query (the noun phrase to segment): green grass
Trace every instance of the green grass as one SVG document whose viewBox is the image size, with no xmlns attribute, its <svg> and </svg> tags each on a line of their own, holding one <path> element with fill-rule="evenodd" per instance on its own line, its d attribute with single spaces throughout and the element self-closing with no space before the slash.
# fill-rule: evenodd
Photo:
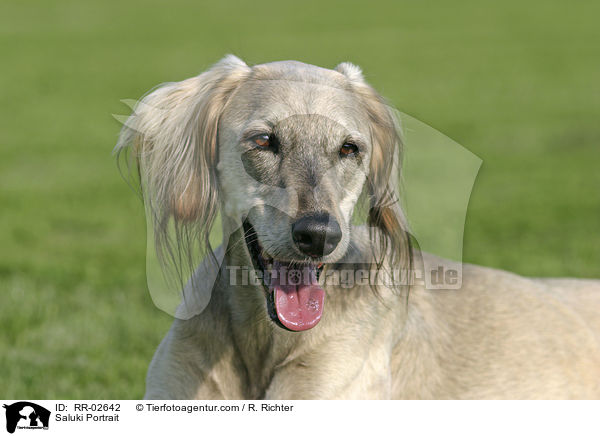
<svg viewBox="0 0 600 436">
<path fill-rule="evenodd" d="M 251 63 L 291 58 L 330 67 L 348 59 L 362 66 L 368 79 L 402 111 L 424 121 L 476 153 L 484 161 L 470 202 L 465 233 L 465 260 L 531 275 L 596 277 L 600 275 L 600 170 L 600 108 L 599 3 L 586 1 L 418 2 L 398 1 L 348 2 L 187 2 L 4 0 L 0 6 L 0 41 L 2 61 L 0 83 L 0 398 L 134 398 L 143 395 L 145 370 L 157 344 L 170 325 L 170 318 L 152 305 L 145 283 L 145 222 L 141 203 L 120 178 L 111 154 L 120 126 L 110 115 L 128 113 L 120 99 L 137 98 L 159 82 L 179 80 L 196 74 L 227 53 L 234 53 Z"/>
</svg>

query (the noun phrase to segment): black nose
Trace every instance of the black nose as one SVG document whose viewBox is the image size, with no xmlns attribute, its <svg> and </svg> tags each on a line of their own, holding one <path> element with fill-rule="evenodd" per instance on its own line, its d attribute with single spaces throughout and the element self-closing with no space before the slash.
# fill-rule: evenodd
<svg viewBox="0 0 600 436">
<path fill-rule="evenodd" d="M 339 225 L 335 219 L 326 213 L 317 213 L 303 216 L 292 225 L 292 235 L 295 243 L 302 252 L 312 257 L 317 257 L 327 255 L 334 251 L 343 236 Z"/>
</svg>

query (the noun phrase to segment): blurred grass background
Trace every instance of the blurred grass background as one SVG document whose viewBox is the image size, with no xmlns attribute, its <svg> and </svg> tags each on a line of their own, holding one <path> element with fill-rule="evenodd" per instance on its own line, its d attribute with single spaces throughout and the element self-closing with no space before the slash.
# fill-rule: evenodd
<svg viewBox="0 0 600 436">
<path fill-rule="evenodd" d="M 0 264 L 0 398 L 124 399 L 143 396 L 146 366 L 172 319 L 152 305 L 145 283 L 145 222 L 141 203 L 121 179 L 111 154 L 120 127 L 110 114 L 128 114 L 120 99 L 137 98 L 156 84 L 194 76 L 227 53 L 234 53 L 250 64 L 292 58 L 330 68 L 347 59 L 362 66 L 368 80 L 399 109 L 427 123 L 477 154 L 484 161 L 470 203 L 465 234 L 465 260 L 530 275 L 600 277 L 600 170 L 600 56 L 599 3 L 587 1 L 417 2 L 406 1 L 200 2 L 33 0 L 2 0 L 0 12 Z"/>
</svg>

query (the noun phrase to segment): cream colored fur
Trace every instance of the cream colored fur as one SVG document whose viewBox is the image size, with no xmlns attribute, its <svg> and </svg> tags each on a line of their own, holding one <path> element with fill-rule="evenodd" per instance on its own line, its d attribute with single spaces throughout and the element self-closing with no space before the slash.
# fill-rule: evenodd
<svg viewBox="0 0 600 436">
<path fill-rule="evenodd" d="M 600 399 L 600 283 L 593 280 L 524 278 L 507 272 L 466 264 L 463 271 L 463 287 L 459 290 L 426 290 L 421 287 L 412 287 L 407 310 L 405 300 L 383 289 L 381 301 L 368 289 L 328 289 L 323 319 L 314 329 L 301 333 L 287 332 L 274 325 L 264 311 L 255 310 L 265 303 L 261 300 L 242 299 L 243 291 L 225 285 L 215 290 L 209 306 L 202 314 L 187 321 L 177 320 L 157 350 L 147 375 L 147 398 L 252 399 Z"/>
<path fill-rule="evenodd" d="M 205 293 L 213 291 L 207 307 L 189 320 L 177 320 L 158 348 L 147 373 L 147 399 L 517 399 L 600 398 L 600 280 L 532 279 L 493 269 L 464 264 L 461 290 L 428 290 L 418 285 L 411 286 L 409 297 L 380 285 L 377 296 L 369 286 L 342 287 L 328 286 L 322 320 L 314 329 L 299 333 L 283 330 L 268 318 L 263 288 L 228 284 L 229 274 L 222 274 L 214 287 L 202 283 L 203 272 L 219 267 L 209 260 L 200 267 L 198 284 L 190 288 L 205 302 Z M 218 208 L 223 217 L 224 233 L 231 236 L 226 254 L 220 246 L 215 256 L 226 265 L 251 265 L 239 228 L 241 216 L 254 206 L 259 205 L 249 216 L 264 247 L 291 257 L 288 221 L 264 206 L 270 202 L 287 211 L 298 207 L 301 182 L 287 183 L 293 187 L 287 190 L 253 183 L 239 169 L 240 139 L 242 132 L 270 117 L 293 132 L 331 136 L 333 142 L 338 128 L 366 138 L 365 159 L 343 191 L 333 183 L 347 174 L 337 168 L 330 169 L 313 200 L 336 216 L 345 234 L 339 246 L 324 262 L 370 261 L 370 235 L 365 228 L 351 226 L 350 219 L 365 180 L 374 176 L 382 162 L 395 160 L 377 144 L 394 138 L 386 133 L 386 110 L 373 95 L 357 67 L 342 63 L 335 72 L 290 61 L 249 67 L 237 58 L 228 57 L 202 76 L 155 90 L 145 101 L 164 110 L 158 114 L 141 111 L 120 139 L 119 148 L 138 143 L 138 158 L 147 183 L 144 199 L 151 204 L 159 232 L 171 218 L 185 230 L 198 225 L 194 234 L 204 236 L 209 232 L 199 220 L 213 221 Z M 328 117 L 323 128 L 306 123 L 309 118 L 294 121 L 294 115 L 308 113 Z M 420 268 L 428 254 L 415 253 L 415 267 Z M 301 177 L 297 164 L 285 174 Z M 437 259 L 449 268 L 460 269 L 460 265 Z M 401 225 L 402 217 L 387 226 Z"/>
</svg>

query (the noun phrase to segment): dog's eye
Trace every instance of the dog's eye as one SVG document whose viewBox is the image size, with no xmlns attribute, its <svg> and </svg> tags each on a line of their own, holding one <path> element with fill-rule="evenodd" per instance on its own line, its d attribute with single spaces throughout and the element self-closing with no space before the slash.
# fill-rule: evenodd
<svg viewBox="0 0 600 436">
<path fill-rule="evenodd" d="M 273 134 L 268 134 L 260 134 L 253 136 L 248 139 L 256 145 L 258 149 L 263 150 L 267 150 L 276 154 L 278 153 L 279 149 L 279 142 L 277 137 Z"/>
<path fill-rule="evenodd" d="M 253 138 L 255 144 L 262 148 L 266 148 L 270 147 L 271 143 L 269 135 L 263 134 L 265 135 L 259 135 Z"/>
<path fill-rule="evenodd" d="M 341 147 L 339 152 L 342 157 L 348 156 L 352 156 L 357 155 L 359 151 L 358 147 L 354 144 L 350 143 L 345 143 Z"/>
</svg>

